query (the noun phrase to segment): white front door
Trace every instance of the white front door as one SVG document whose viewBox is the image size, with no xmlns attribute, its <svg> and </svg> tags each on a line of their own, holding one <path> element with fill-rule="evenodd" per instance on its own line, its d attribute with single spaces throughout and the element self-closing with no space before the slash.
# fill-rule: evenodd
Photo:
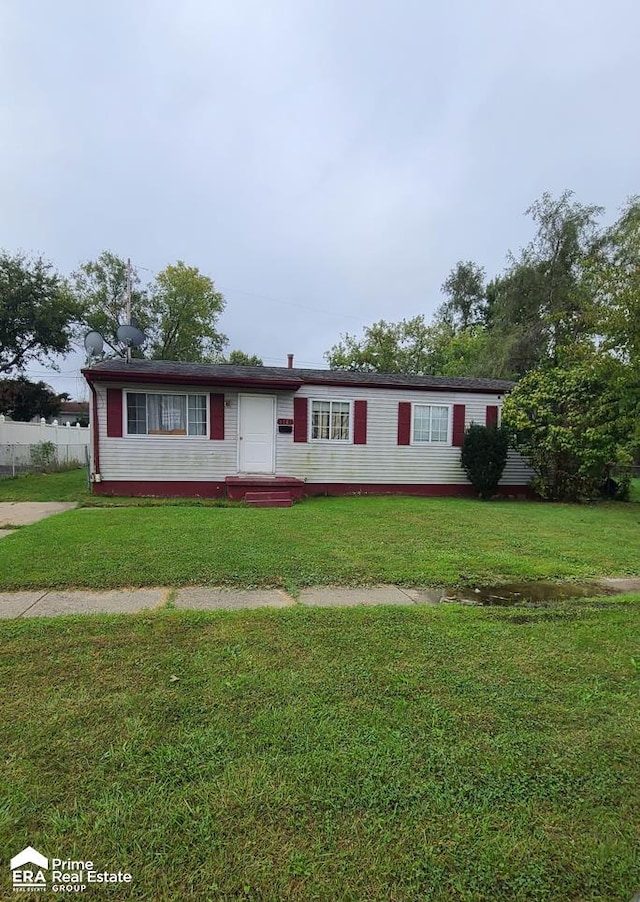
<svg viewBox="0 0 640 902">
<path fill-rule="evenodd" d="M 275 418 L 275 398 L 271 396 L 241 394 L 239 398 L 239 418 L 238 437 L 239 441 L 238 460 L 238 468 L 241 473 L 262 474 L 272 474 L 274 470 Z"/>
</svg>

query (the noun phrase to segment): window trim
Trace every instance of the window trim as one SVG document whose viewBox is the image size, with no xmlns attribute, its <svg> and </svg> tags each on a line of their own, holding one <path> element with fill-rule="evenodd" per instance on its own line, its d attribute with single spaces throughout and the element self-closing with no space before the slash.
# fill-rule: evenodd
<svg viewBox="0 0 640 902">
<path fill-rule="evenodd" d="M 449 447 L 453 445 L 453 403 L 413 401 L 411 404 L 411 418 L 410 445 L 418 447 L 430 446 L 443 447 Z M 435 441 L 431 439 L 425 440 L 419 440 L 415 439 L 415 407 L 433 407 L 435 406 L 446 408 L 448 412 L 447 433 L 447 437 L 445 441 Z"/>
<path fill-rule="evenodd" d="M 354 418 L 354 414 L 353 399 L 334 397 L 326 398 L 318 397 L 308 398 L 308 421 L 307 425 L 308 431 L 308 439 L 309 443 L 328 444 L 342 446 L 353 444 Z M 349 436 L 347 439 L 317 438 L 313 438 L 312 432 L 313 412 L 313 406 L 314 402 L 325 403 L 340 403 L 349 405 Z"/>
<path fill-rule="evenodd" d="M 208 440 L 210 431 L 210 392 L 177 390 L 152 390 L 124 389 L 123 417 L 123 438 L 145 439 L 196 440 L 200 441 Z M 185 434 L 171 433 L 132 433 L 128 431 L 128 394 L 163 395 L 182 396 L 186 397 L 187 432 Z M 205 432 L 201 435 L 188 434 L 188 396 L 198 396 L 205 397 Z"/>
</svg>

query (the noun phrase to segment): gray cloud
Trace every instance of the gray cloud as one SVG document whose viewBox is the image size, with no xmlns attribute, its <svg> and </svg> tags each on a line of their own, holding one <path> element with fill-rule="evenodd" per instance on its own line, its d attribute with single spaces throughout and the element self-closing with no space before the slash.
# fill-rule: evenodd
<svg viewBox="0 0 640 902">
<path fill-rule="evenodd" d="M 441 6 L 419 2 L 228 2 L 44 3 L 27 0 L 3 6 L 0 16 L 0 75 L 6 88 L 0 114 L 0 202 L 0 247 L 41 251 L 67 272 L 107 247 L 154 271 L 180 257 L 213 276 L 229 302 L 222 324 L 233 345 L 283 364 L 288 350 L 307 364 L 322 364 L 322 353 L 344 332 L 374 321 L 432 312 L 439 302 L 439 286 L 458 258 L 473 258 L 494 272 L 504 265 L 506 251 L 526 242 L 531 229 L 522 212 L 544 190 L 575 189 L 581 201 L 605 204 L 610 218 L 638 185 L 637 63 L 635 49 L 640 13 L 634 2 L 549 2 L 455 2 Z M 76 392 L 75 357 L 53 383 Z"/>
</svg>

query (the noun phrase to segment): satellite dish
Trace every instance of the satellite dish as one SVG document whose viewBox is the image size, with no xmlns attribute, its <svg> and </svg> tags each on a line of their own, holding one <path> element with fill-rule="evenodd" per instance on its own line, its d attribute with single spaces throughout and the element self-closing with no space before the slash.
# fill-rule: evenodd
<svg viewBox="0 0 640 902">
<path fill-rule="evenodd" d="M 99 332 L 91 330 L 85 335 L 84 342 L 84 346 L 87 353 L 90 357 L 97 356 L 103 353 L 104 341 Z"/>
<path fill-rule="evenodd" d="M 133 325 L 124 324 L 119 326 L 116 333 L 118 340 L 127 347 L 139 348 L 145 341 L 146 337 L 140 329 Z"/>
</svg>

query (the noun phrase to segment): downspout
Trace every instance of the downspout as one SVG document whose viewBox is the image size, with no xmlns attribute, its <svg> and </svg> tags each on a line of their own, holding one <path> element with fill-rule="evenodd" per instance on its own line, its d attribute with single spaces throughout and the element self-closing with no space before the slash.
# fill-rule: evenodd
<svg viewBox="0 0 640 902">
<path fill-rule="evenodd" d="M 89 386 L 92 393 L 93 402 L 92 409 L 92 418 L 91 425 L 92 431 L 93 459 L 94 471 L 91 475 L 91 482 L 101 482 L 99 450 L 99 434 L 98 411 L 98 405 L 97 394 L 93 382 L 89 382 Z"/>
</svg>

